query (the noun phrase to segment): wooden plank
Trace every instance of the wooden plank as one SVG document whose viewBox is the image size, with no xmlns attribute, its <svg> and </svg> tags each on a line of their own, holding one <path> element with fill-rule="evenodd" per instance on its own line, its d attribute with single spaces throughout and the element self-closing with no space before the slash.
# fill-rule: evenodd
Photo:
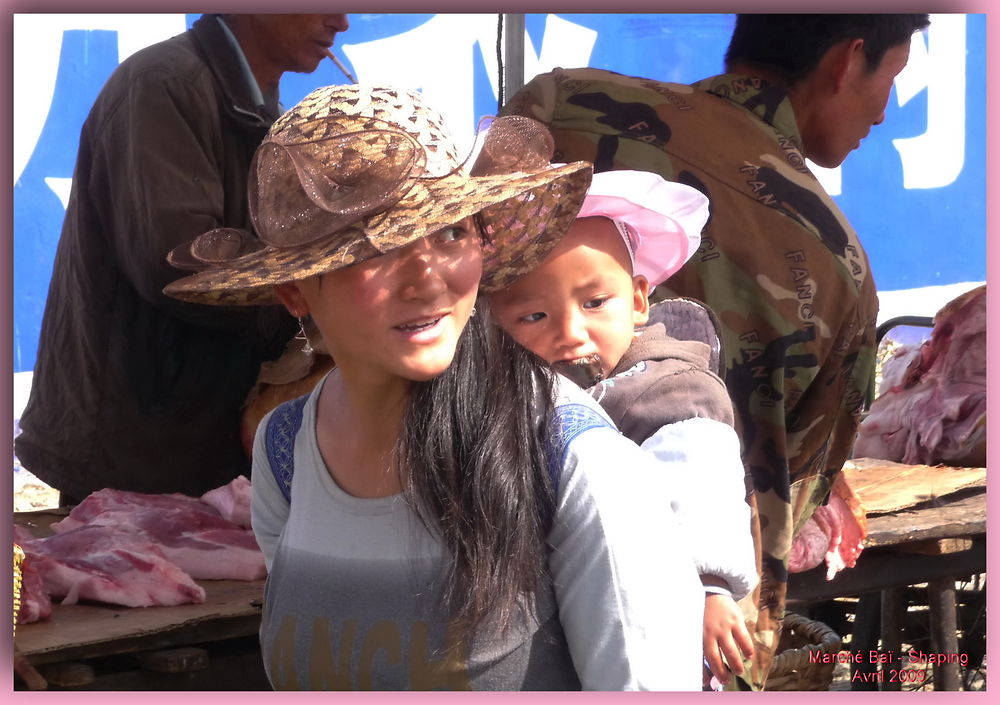
<svg viewBox="0 0 1000 705">
<path fill-rule="evenodd" d="M 121 642 L 130 642 L 129 650 L 171 645 L 169 635 L 184 632 L 203 632 L 197 628 L 203 625 L 217 631 L 220 639 L 254 634 L 259 626 L 260 608 L 263 592 L 263 581 L 199 581 L 206 592 L 206 603 L 199 605 L 183 605 L 172 607 L 128 608 L 94 604 L 54 605 L 52 618 L 44 621 L 17 626 L 16 643 L 21 652 L 34 664 L 73 657 L 78 658 L 121 652 Z M 226 629 L 226 622 L 231 622 L 235 629 Z"/>
<path fill-rule="evenodd" d="M 832 581 L 826 581 L 824 565 L 806 572 L 789 574 L 787 598 L 811 602 L 827 600 L 895 587 L 913 585 L 937 578 L 963 576 L 986 572 L 986 541 L 984 535 L 974 539 L 972 549 L 958 553 L 930 556 L 902 553 L 891 548 L 885 549 L 865 550 L 859 558 L 856 567 L 839 572 Z"/>
<path fill-rule="evenodd" d="M 69 509 L 64 507 L 59 508 L 53 508 L 28 512 L 18 512 L 14 513 L 14 523 L 27 527 L 36 537 L 43 537 L 52 535 L 51 524 L 64 518 L 69 514 Z"/>
<path fill-rule="evenodd" d="M 33 664 L 40 664 L 58 662 L 68 659 L 82 659 L 86 660 L 130 654 L 156 649 L 166 649 L 183 645 L 212 643 L 247 637 L 256 639 L 259 631 L 260 621 L 259 617 L 231 618 L 205 621 L 192 625 L 157 632 L 121 637 L 113 640 L 68 646 L 55 651 L 32 655 L 30 659 Z"/>
<path fill-rule="evenodd" d="M 986 493 L 982 492 L 971 496 L 962 498 L 937 507 L 930 507 L 917 510 L 904 510 L 891 514 L 868 517 L 868 536 L 865 544 L 866 548 L 898 545 L 911 542 L 942 539 L 971 537 L 986 533 Z"/>
<path fill-rule="evenodd" d="M 958 552 L 968 550 L 972 547 L 972 538 L 958 537 L 960 538 L 934 539 L 900 545 L 899 550 L 910 553 L 917 553 L 927 555 L 939 555 Z"/>
<path fill-rule="evenodd" d="M 986 486 L 986 468 L 960 468 L 941 466 L 907 465 L 884 460 L 863 458 L 846 461 L 843 472 L 848 483 L 858 496 L 869 515 L 892 512 L 945 496 L 963 489 Z"/>
</svg>

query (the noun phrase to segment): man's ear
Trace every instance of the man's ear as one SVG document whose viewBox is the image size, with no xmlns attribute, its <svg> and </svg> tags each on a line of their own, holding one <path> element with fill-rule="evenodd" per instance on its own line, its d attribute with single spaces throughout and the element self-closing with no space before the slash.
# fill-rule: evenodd
<svg viewBox="0 0 1000 705">
<path fill-rule="evenodd" d="M 867 65 L 864 50 L 864 40 L 860 38 L 845 40 L 832 46 L 821 60 L 820 67 L 824 68 L 836 94 L 840 92 L 847 86 L 851 85 L 850 80 L 855 76 L 866 71 Z"/>
<path fill-rule="evenodd" d="M 274 293 L 292 316 L 299 318 L 309 315 L 309 307 L 299 287 L 297 282 L 279 284 L 274 286 Z"/>
<path fill-rule="evenodd" d="M 649 284 L 647 279 L 642 275 L 635 275 L 633 278 L 633 325 L 638 326 L 644 325 L 648 322 L 649 316 Z"/>
</svg>

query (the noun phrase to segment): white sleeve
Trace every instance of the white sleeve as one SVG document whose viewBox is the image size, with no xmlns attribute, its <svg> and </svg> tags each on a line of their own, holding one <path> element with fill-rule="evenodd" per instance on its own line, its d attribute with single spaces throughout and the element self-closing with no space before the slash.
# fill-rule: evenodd
<svg viewBox="0 0 1000 705">
<path fill-rule="evenodd" d="M 752 590 L 758 579 L 751 531 L 750 508 L 745 499 L 746 489 L 738 436 L 729 425 L 712 419 L 694 418 L 663 426 L 642 444 L 642 448 L 656 458 L 672 488 L 673 506 L 699 574 L 718 576 L 726 581 L 734 599 L 740 599 Z"/>
<path fill-rule="evenodd" d="M 562 622 L 576 671 L 585 690 L 701 690 L 701 677 L 704 592 L 669 505 L 664 475 L 654 459 L 604 421 L 589 427 L 577 425 L 578 435 L 567 437 L 563 423 L 563 457 L 554 523 L 550 534 L 551 552 L 549 562 Z"/>
<path fill-rule="evenodd" d="M 290 506 L 281 491 L 273 474 L 266 450 L 265 435 L 268 422 L 273 411 L 264 417 L 258 426 L 255 437 L 252 455 L 252 472 L 251 485 L 252 489 L 251 522 L 255 537 L 265 559 L 266 568 L 270 571 L 278 540 L 288 518 Z"/>
</svg>

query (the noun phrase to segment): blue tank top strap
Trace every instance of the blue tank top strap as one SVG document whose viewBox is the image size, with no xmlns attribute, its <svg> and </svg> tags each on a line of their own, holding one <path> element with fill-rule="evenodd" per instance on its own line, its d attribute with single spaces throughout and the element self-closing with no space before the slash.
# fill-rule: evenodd
<svg viewBox="0 0 1000 705">
<path fill-rule="evenodd" d="M 269 418 L 265 434 L 265 443 L 268 460 L 277 485 L 290 503 L 291 484 L 294 471 L 294 448 L 295 438 L 301 426 L 304 406 L 308 395 L 284 403 L 275 409 Z M 554 492 L 558 493 L 560 475 L 571 442 L 582 433 L 593 428 L 614 428 L 601 414 L 584 404 L 572 403 L 558 406 L 550 424 L 548 441 L 549 449 L 549 473 Z"/>
<path fill-rule="evenodd" d="M 601 427 L 614 428 L 602 415 L 587 405 L 576 403 L 569 403 L 557 407 L 550 423 L 548 443 L 549 447 L 549 468 L 550 478 L 554 493 L 558 496 L 560 474 L 565 462 L 570 443 L 581 434 L 588 430 Z"/>
<path fill-rule="evenodd" d="M 294 446 L 296 436 L 301 426 L 303 415 L 303 409 L 309 394 L 284 403 L 275 408 L 268 420 L 265 432 L 265 443 L 268 461 L 274 477 L 284 497 L 290 502 L 291 483 L 294 471 Z"/>
</svg>

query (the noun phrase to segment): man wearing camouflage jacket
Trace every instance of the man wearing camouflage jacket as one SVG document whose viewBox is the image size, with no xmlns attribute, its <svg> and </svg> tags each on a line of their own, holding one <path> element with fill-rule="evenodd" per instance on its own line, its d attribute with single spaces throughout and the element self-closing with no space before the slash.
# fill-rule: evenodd
<svg viewBox="0 0 1000 705">
<path fill-rule="evenodd" d="M 705 301 L 720 317 L 727 356 L 726 383 L 735 408 L 748 478 L 748 500 L 754 508 L 752 528 L 761 563 L 761 586 L 742 605 L 756 645 L 740 687 L 762 688 L 777 646 L 786 593 L 788 552 L 795 532 L 827 498 L 832 481 L 848 457 L 874 364 L 874 329 L 878 305 L 867 256 L 854 230 L 805 164 L 805 156 L 823 167 L 837 167 L 883 117 L 894 77 L 906 65 L 911 35 L 929 24 L 927 15 L 740 15 L 726 57 L 727 73 L 689 86 L 630 77 L 594 69 L 557 70 L 535 78 L 506 105 L 503 112 L 528 115 L 551 126 L 559 161 L 593 160 L 597 172 L 615 169 L 649 170 L 699 189 L 710 198 L 711 212 L 699 252 L 656 295 L 683 295 Z"/>
</svg>

